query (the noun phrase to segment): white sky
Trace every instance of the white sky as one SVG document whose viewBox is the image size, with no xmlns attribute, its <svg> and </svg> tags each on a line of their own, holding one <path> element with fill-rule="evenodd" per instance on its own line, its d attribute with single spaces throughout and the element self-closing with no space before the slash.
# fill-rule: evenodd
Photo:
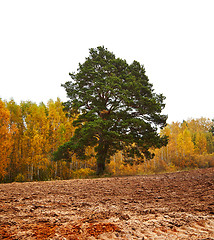
<svg viewBox="0 0 214 240">
<path fill-rule="evenodd" d="M 196 118 L 201 117 L 214 118 L 213 98 L 214 74 L 214 0 L 208 0 L 102 0 L 35 0 L 0 0 L 0 98 L 7 100 L 13 99 L 17 102 L 29 100 L 37 102 L 46 102 L 51 98 L 55 100 L 59 96 L 63 101 L 67 100 L 65 90 L 60 85 L 70 79 L 68 73 L 77 70 L 79 62 L 83 62 L 89 54 L 89 48 L 94 48 L 103 45 L 111 51 L 118 57 L 125 59 L 130 63 L 135 59 L 145 66 L 146 72 L 157 93 L 163 93 L 166 97 L 166 106 L 164 113 L 169 115 L 168 122 L 185 120 L 191 117 Z"/>
</svg>

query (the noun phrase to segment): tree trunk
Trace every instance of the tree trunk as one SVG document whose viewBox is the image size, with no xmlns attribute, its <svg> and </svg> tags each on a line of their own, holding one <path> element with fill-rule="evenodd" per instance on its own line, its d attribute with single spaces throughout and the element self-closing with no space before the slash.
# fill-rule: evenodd
<svg viewBox="0 0 214 240">
<path fill-rule="evenodd" d="M 31 169 L 30 176 L 30 180 L 33 181 L 33 174 L 34 170 L 33 163 L 31 163 Z"/>
<path fill-rule="evenodd" d="M 109 144 L 105 144 L 103 143 L 99 145 L 96 157 L 97 159 L 97 169 L 96 174 L 98 175 L 102 175 L 104 172 L 105 168 L 105 164 L 107 156 L 109 146 L 107 145 Z"/>
<path fill-rule="evenodd" d="M 102 175 L 104 173 L 105 167 L 105 158 L 104 157 L 101 157 L 97 158 L 97 169 L 96 174 L 98 175 Z"/>
</svg>

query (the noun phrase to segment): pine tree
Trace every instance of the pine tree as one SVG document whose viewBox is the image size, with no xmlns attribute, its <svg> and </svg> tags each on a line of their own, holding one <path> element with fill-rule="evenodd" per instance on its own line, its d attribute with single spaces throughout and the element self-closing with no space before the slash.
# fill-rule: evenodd
<svg viewBox="0 0 214 240">
<path fill-rule="evenodd" d="M 137 156 L 144 159 L 144 157 L 151 158 L 152 156 L 149 150 L 152 146 L 160 148 L 168 142 L 165 136 L 161 137 L 157 132 L 158 127 L 163 128 L 166 123 L 167 116 L 160 114 L 165 105 L 163 102 L 165 98 L 162 94 L 158 94 L 154 93 L 153 87 L 145 73 L 144 67 L 136 61 L 129 65 L 126 61 L 119 58 L 116 58 L 114 54 L 103 47 L 99 47 L 95 49 L 90 49 L 90 55 L 83 64 L 79 64 L 78 72 L 70 74 L 72 81 L 66 82 L 63 86 L 66 90 L 69 101 L 65 103 L 66 108 L 79 113 L 78 117 L 74 124 L 76 128 L 75 133 L 69 142 L 61 146 L 55 154 L 55 160 L 60 158 L 69 159 L 72 154 L 76 153 L 79 158 L 86 158 L 85 151 L 88 145 L 95 148 L 97 163 L 97 174 L 102 174 L 105 169 L 105 164 L 117 151 L 122 150 L 127 152 L 127 156 L 132 157 Z"/>
</svg>

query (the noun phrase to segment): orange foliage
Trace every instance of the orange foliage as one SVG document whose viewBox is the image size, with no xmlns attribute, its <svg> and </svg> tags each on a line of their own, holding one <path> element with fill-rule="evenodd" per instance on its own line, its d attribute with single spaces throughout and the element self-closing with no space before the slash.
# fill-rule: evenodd
<svg viewBox="0 0 214 240">
<path fill-rule="evenodd" d="M 15 129 L 13 125 L 11 127 L 10 124 L 10 114 L 9 110 L 7 110 L 4 103 L 0 100 L 0 180 L 3 179 L 7 172 L 7 166 L 8 166 L 10 161 L 9 157 L 12 149 L 12 134 L 13 134 Z"/>
</svg>

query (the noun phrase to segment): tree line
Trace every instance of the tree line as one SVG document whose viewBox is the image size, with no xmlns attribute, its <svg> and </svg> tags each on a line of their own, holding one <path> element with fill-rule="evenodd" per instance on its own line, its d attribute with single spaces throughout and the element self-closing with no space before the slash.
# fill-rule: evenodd
<svg viewBox="0 0 214 240">
<path fill-rule="evenodd" d="M 148 172 L 168 171 L 187 168 L 213 166 L 213 135 L 214 129 L 212 121 L 203 118 L 179 123 L 166 124 L 168 115 L 161 113 L 165 106 L 165 96 L 155 93 L 153 86 L 150 82 L 143 65 L 134 60 L 130 65 L 126 60 L 117 57 L 103 46 L 89 49 L 89 54 L 84 63 L 80 63 L 76 73 L 69 73 L 71 80 L 62 85 L 67 93 L 68 101 L 63 104 L 58 98 L 55 102 L 51 99 L 46 105 L 42 103 L 38 105 L 30 101 L 22 102 L 18 105 L 12 100 L 8 102 L 0 101 L 0 181 L 25 181 L 57 179 L 66 179 L 74 177 L 82 177 L 95 174 L 100 175 L 107 173 L 114 175 L 131 174 L 140 174 Z"/>
<path fill-rule="evenodd" d="M 148 160 L 144 158 L 144 162 L 140 164 L 136 164 L 132 159 L 128 159 L 120 153 L 116 158 L 114 157 L 110 164 L 108 169 L 113 175 L 136 174 L 152 174 L 162 172 L 167 172 L 193 169 L 198 168 L 203 168 L 214 167 L 214 120 L 209 120 L 211 119 L 201 117 L 197 119 L 190 119 L 186 121 L 180 122 L 173 122 L 161 130 L 160 133 L 161 134 L 168 136 L 168 144 L 159 149 L 151 149 L 155 155 L 153 159 Z"/>
<path fill-rule="evenodd" d="M 69 161 L 65 160 L 53 161 L 53 153 L 62 145 L 70 140 L 74 133 L 75 129 L 72 123 L 76 118 L 69 116 L 68 112 L 64 111 L 63 103 L 58 99 L 55 101 L 51 100 L 46 104 L 42 103 L 38 104 L 29 101 L 18 104 L 13 100 L 5 101 L 0 100 L 0 182 L 44 180 L 59 179 L 65 179 L 90 176 L 96 172 L 96 160 L 94 154 L 94 148 L 88 146 L 87 153 L 88 157 L 84 159 L 79 159 L 74 155 Z M 198 119 L 190 119 L 181 123 L 175 122 L 169 124 L 161 130 L 160 134 L 168 136 L 168 144 L 159 149 L 150 149 L 155 155 L 154 159 L 148 160 L 145 158 L 143 162 L 128 156 L 125 149 L 120 150 L 113 155 L 107 165 L 106 173 L 113 175 L 125 175 L 134 174 L 155 173 L 163 171 L 175 171 L 184 169 L 214 167 L 214 123 L 209 119 L 202 118 Z"/>
<path fill-rule="evenodd" d="M 63 106 L 61 101 L 58 98 L 57 101 L 50 100 L 46 105 L 42 103 L 38 105 L 30 101 L 22 102 L 20 104 L 16 104 L 14 100 L 8 101 L 8 102 L 0 100 L 0 181 L 21 181 L 44 180 L 70 177 L 70 170 L 74 168 L 71 164 L 65 163 L 63 161 L 57 162 L 52 161 L 52 155 L 58 148 L 61 145 L 70 139 L 74 132 L 74 128 L 72 124 L 73 120 L 66 116 L 66 112 L 63 111 Z M 72 163 L 76 168 L 80 168 L 83 166 L 78 162 L 74 162 L 74 158 Z"/>
</svg>

